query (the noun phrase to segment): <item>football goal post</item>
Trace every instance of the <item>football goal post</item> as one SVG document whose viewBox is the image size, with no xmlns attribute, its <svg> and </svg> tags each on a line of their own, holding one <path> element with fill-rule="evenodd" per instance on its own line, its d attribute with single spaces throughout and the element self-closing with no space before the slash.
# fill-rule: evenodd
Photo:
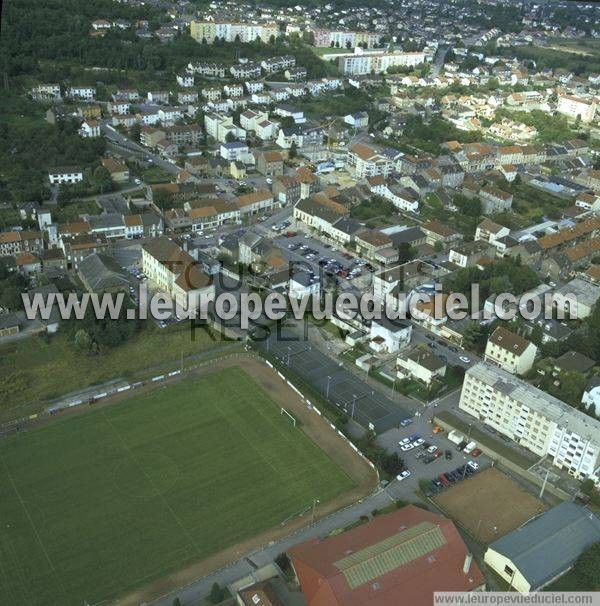
<svg viewBox="0 0 600 606">
<path fill-rule="evenodd" d="M 286 415 L 292 422 L 294 427 L 296 427 L 296 422 L 297 424 L 296 418 L 288 411 L 284 408 L 282 406 L 281 411 L 281 415 Z"/>
</svg>

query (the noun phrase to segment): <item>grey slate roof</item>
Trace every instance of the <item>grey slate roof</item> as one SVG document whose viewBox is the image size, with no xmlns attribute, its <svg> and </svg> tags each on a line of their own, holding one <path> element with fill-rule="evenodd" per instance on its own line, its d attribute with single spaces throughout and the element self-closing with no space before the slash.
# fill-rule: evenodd
<svg viewBox="0 0 600 606">
<path fill-rule="evenodd" d="M 582 552 L 591 544 L 600 540 L 600 520 L 587 509 L 571 502 L 565 502 L 558 505 L 490 544 L 489 548 L 510 559 L 520 572 L 529 582 L 532 590 L 538 589 L 571 566 Z"/>
</svg>

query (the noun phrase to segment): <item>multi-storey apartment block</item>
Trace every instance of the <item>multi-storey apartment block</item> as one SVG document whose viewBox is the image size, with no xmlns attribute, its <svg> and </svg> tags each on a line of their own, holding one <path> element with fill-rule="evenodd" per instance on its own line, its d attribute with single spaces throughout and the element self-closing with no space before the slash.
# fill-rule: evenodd
<svg viewBox="0 0 600 606">
<path fill-rule="evenodd" d="M 547 457 L 558 467 L 579 479 L 592 478 L 596 484 L 600 484 L 600 422 L 499 368 L 480 362 L 466 372 L 458 408 L 474 416 L 540 457 Z"/>
<path fill-rule="evenodd" d="M 426 55 L 422 52 L 364 53 L 360 52 L 353 55 L 343 56 L 339 58 L 338 63 L 341 72 L 347 75 L 364 75 L 373 73 L 382 73 L 387 71 L 389 67 L 398 66 L 404 66 L 406 67 L 419 65 L 426 61 Z"/>
<path fill-rule="evenodd" d="M 597 105 L 598 103 L 596 98 L 590 98 L 578 97 L 570 95 L 561 95 L 558 99 L 557 111 L 573 119 L 577 119 L 579 117 L 582 122 L 587 123 L 592 122 L 596 113 Z"/>
<path fill-rule="evenodd" d="M 276 38 L 280 35 L 279 29 L 276 23 L 265 23 L 261 24 L 243 23 L 239 23 L 224 21 L 192 21 L 190 25 L 190 35 L 198 42 L 206 41 L 206 43 L 211 44 L 218 38 L 227 42 L 234 42 L 237 38 L 241 42 L 249 42 L 259 39 L 264 42 L 269 42 L 271 37 Z"/>
<path fill-rule="evenodd" d="M 340 48 L 354 48 L 358 46 L 364 46 L 371 48 L 379 44 L 382 35 L 372 32 L 320 29 L 313 30 L 314 38 L 314 45 L 317 47 L 325 47 L 330 46 Z"/>
</svg>

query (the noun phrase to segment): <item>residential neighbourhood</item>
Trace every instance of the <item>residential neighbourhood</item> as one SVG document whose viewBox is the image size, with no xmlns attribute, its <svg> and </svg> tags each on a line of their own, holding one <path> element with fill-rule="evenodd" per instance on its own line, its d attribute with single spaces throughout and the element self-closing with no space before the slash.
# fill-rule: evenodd
<svg viewBox="0 0 600 606">
<path fill-rule="evenodd" d="M 0 155 L 0 479 L 5 505 L 0 532 L 0 604 L 146 604 L 156 606 L 349 606 L 433 603 L 435 592 L 600 591 L 600 106 L 600 5 L 588 2 L 492 0 L 335 2 L 131 0 L 100 3 L 10 0 L 3 5 L 4 102 L 0 111 L 3 145 Z M 266 308 L 280 302 L 276 318 Z"/>
</svg>

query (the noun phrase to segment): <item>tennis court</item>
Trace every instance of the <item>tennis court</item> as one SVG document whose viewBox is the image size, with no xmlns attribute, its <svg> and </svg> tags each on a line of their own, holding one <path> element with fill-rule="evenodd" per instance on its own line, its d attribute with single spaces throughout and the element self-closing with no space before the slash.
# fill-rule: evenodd
<svg viewBox="0 0 600 606">
<path fill-rule="evenodd" d="M 310 384 L 339 408 L 364 427 L 373 429 L 379 433 L 398 425 L 401 420 L 411 416 L 411 414 L 360 379 L 341 365 L 336 362 L 291 330 L 282 328 L 280 332 L 273 331 L 267 339 L 257 342 L 260 348 L 275 356 L 303 379 Z"/>
</svg>

